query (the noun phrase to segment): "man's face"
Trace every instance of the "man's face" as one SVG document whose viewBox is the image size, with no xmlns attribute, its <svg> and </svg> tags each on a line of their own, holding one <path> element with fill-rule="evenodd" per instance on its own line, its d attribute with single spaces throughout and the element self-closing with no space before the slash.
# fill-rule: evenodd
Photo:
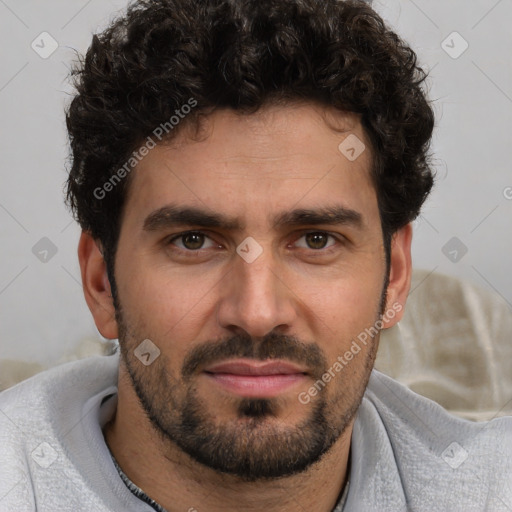
<svg viewBox="0 0 512 512">
<path fill-rule="evenodd" d="M 167 146 L 157 146 L 137 166 L 126 202 L 115 263 L 119 305 L 118 320 L 122 358 L 142 407 L 165 443 L 181 449 L 196 460 L 212 468 L 251 480 L 295 474 L 315 463 L 352 423 L 373 366 L 377 338 L 363 346 L 351 361 L 313 393 L 308 391 L 350 347 L 353 340 L 378 320 L 382 305 L 386 268 L 376 193 L 370 181 L 370 152 L 368 148 L 353 162 L 337 148 L 350 133 L 365 141 L 361 124 L 355 116 L 330 112 L 329 119 L 345 130 L 342 134 L 326 124 L 322 109 L 311 105 L 266 108 L 255 114 L 241 116 L 225 109 L 208 117 L 202 137 L 193 141 L 185 129 Z M 195 209 L 229 221 L 218 224 L 197 217 L 172 215 L 186 209 Z M 144 339 L 152 360 L 154 345 L 161 353 L 149 366 L 142 363 L 135 351 Z M 314 219 L 329 210 L 341 214 L 335 219 Z M 294 215 L 295 210 L 307 210 L 316 215 Z"/>
</svg>

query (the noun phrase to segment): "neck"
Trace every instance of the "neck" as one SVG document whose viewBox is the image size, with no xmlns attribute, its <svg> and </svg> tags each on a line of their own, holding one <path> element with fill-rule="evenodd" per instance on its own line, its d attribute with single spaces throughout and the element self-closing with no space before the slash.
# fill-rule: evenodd
<svg viewBox="0 0 512 512">
<path fill-rule="evenodd" d="M 307 510 L 311 512 L 331 512 L 339 500 L 347 479 L 347 470 L 353 421 L 327 453 L 316 463 L 303 473 L 278 479 L 252 482 L 244 482 L 240 478 L 215 471 L 195 461 L 173 443 L 162 439 L 141 409 L 136 396 L 132 389 L 120 375 L 118 404 L 115 416 L 104 428 L 104 437 L 110 449 L 126 476 L 152 499 L 170 512 L 181 511 L 207 510 L 213 512 L 233 512 L 241 510 L 276 512 Z"/>
</svg>

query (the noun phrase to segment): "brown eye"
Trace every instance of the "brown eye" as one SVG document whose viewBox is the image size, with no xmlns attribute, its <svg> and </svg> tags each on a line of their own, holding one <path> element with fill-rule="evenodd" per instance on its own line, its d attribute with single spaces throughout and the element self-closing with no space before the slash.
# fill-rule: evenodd
<svg viewBox="0 0 512 512">
<path fill-rule="evenodd" d="M 200 233 L 189 233 L 182 236 L 183 245 L 188 249 L 191 250 L 196 250 L 200 249 L 204 242 L 204 235 Z"/>
<path fill-rule="evenodd" d="M 326 247 L 327 241 L 329 237 L 326 233 L 318 232 L 308 233 L 305 235 L 308 246 L 313 249 L 322 249 Z"/>
<path fill-rule="evenodd" d="M 169 240 L 169 245 L 175 245 L 179 249 L 183 251 L 193 252 L 214 247 L 215 245 L 207 235 L 201 232 L 193 231 L 189 231 L 176 236 Z M 206 240 L 210 240 L 210 245 L 205 247 L 204 246 Z"/>
<path fill-rule="evenodd" d="M 315 251 L 320 251 L 325 249 L 324 253 L 336 245 L 336 242 L 343 243 L 337 237 L 326 232 L 318 231 L 311 231 L 309 232 L 305 232 L 295 243 L 299 248 L 304 249 L 309 249 Z M 327 245 L 329 239 L 333 240 L 335 242 Z M 304 242 L 298 243 L 303 240 L 305 240 L 305 244 Z"/>
</svg>

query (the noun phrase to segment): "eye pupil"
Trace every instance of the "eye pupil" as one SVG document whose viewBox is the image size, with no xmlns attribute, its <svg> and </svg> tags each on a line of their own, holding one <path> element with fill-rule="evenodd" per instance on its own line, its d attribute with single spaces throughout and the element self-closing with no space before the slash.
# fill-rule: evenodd
<svg viewBox="0 0 512 512">
<path fill-rule="evenodd" d="M 317 249 L 321 249 L 324 248 L 327 242 L 327 238 L 325 234 L 321 233 L 307 233 L 306 236 L 308 244 L 311 248 Z M 323 238 L 323 242 L 322 244 L 322 240 Z"/>
<path fill-rule="evenodd" d="M 197 250 L 203 245 L 204 241 L 203 238 L 205 236 L 200 233 L 186 233 L 182 238 L 184 246 L 191 250 Z"/>
</svg>

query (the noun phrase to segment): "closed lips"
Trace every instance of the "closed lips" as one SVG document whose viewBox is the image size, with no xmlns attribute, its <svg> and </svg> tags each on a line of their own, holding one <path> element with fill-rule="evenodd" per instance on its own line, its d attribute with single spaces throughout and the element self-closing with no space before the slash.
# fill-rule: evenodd
<svg viewBox="0 0 512 512">
<path fill-rule="evenodd" d="M 253 376 L 285 375 L 292 374 L 304 374 L 308 373 L 305 369 L 284 361 L 263 362 L 257 363 L 253 362 L 235 361 L 231 361 L 213 365 L 205 370 L 206 373 L 217 374 L 222 373 L 227 374 Z"/>
</svg>

